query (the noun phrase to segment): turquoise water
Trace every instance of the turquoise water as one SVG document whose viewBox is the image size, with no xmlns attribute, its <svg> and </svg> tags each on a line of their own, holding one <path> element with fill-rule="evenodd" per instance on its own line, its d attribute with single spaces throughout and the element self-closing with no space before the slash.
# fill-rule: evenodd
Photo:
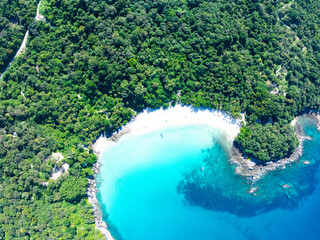
<svg viewBox="0 0 320 240">
<path fill-rule="evenodd" d="M 259 181 L 253 184 L 246 179 L 234 174 L 234 167 L 228 163 L 228 144 L 224 144 L 225 138 L 222 133 L 205 125 L 200 125 L 169 128 L 139 136 L 124 136 L 104 153 L 102 160 L 103 165 L 100 172 L 99 199 L 103 209 L 104 217 L 111 227 L 112 233 L 117 239 L 134 240 L 180 240 L 244 239 L 320 239 L 320 233 L 318 223 L 320 208 L 320 192 L 318 181 L 320 174 L 319 166 L 320 150 L 320 134 L 316 129 L 315 124 L 303 117 L 299 121 L 305 128 L 305 132 L 313 139 L 304 143 L 305 152 L 300 161 L 289 166 L 285 169 L 272 172 L 266 175 Z M 253 186 L 257 189 L 253 194 L 248 192 Z M 308 160 L 310 165 L 303 164 L 303 160 Z M 284 183 L 291 187 L 284 188 Z"/>
</svg>

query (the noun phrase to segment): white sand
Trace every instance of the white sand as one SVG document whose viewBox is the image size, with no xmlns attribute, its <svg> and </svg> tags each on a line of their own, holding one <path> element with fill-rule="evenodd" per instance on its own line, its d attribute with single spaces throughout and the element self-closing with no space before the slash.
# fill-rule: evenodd
<svg viewBox="0 0 320 240">
<path fill-rule="evenodd" d="M 297 123 L 298 119 L 298 117 L 296 117 L 292 120 L 291 124 L 294 128 L 295 127 Z"/>
<path fill-rule="evenodd" d="M 57 166 L 54 167 L 50 177 L 49 180 L 56 180 L 62 175 L 67 173 L 69 168 L 69 164 L 65 163 L 60 167 L 62 168 L 58 168 Z M 57 153 L 52 153 L 52 155 L 48 158 L 55 161 L 58 163 L 65 157 L 59 152 L 55 152 Z M 49 182 L 42 182 L 41 184 L 44 186 L 48 186 Z M 32 168 L 33 168 L 32 164 L 31 167 Z"/>
<path fill-rule="evenodd" d="M 58 163 L 65 157 L 61 154 L 63 153 L 57 152 L 56 153 L 52 153 L 52 155 L 48 158 L 51 158 L 57 162 Z"/>
<path fill-rule="evenodd" d="M 150 110 L 145 110 L 139 114 L 131 121 L 123 127 L 109 139 L 103 136 L 97 139 L 97 140 L 93 146 L 93 148 L 99 158 L 103 152 L 107 150 L 110 145 L 115 144 L 111 139 L 119 138 L 123 135 L 139 135 L 169 127 L 189 125 L 197 125 L 202 124 L 211 126 L 214 129 L 218 129 L 223 131 L 227 137 L 228 141 L 232 142 L 238 134 L 240 130 L 240 120 L 234 119 L 224 112 L 216 110 L 212 110 L 201 108 L 197 108 L 190 106 L 177 105 L 166 109 Z"/>
<path fill-rule="evenodd" d="M 114 142 L 110 139 L 104 136 L 100 136 L 95 142 L 92 147 L 95 154 L 98 158 L 99 159 L 101 158 L 103 153 L 108 149 L 111 144 L 114 144 Z"/>
<path fill-rule="evenodd" d="M 113 140 L 121 138 L 124 135 L 139 135 L 169 127 L 189 125 L 196 125 L 203 124 L 211 126 L 214 129 L 218 129 L 224 132 L 228 141 L 232 142 L 240 131 L 240 120 L 234 119 L 224 112 L 220 111 L 193 107 L 189 106 L 176 105 L 176 106 L 165 109 L 151 110 L 146 110 L 139 114 L 131 121 L 120 129 L 120 130 L 112 135 L 109 139 L 104 136 L 100 136 L 92 146 L 95 153 L 98 157 L 100 159 L 102 155 L 111 145 L 116 144 Z M 99 211 L 97 211 L 96 218 L 98 218 L 98 224 L 96 223 L 98 229 L 103 233 L 107 240 L 113 240 L 110 233 L 107 229 L 107 225 L 103 226 L 100 226 L 101 219 L 99 215 Z M 95 196 L 89 196 L 92 201 L 96 200 Z M 99 169 L 99 160 L 96 165 Z"/>
</svg>

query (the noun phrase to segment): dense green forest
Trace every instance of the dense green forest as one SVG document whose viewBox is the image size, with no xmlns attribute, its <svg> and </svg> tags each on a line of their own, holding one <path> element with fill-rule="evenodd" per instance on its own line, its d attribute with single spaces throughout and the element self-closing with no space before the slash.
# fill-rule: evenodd
<svg viewBox="0 0 320 240">
<path fill-rule="evenodd" d="M 1 0 L 0 3 L 0 74 L 7 67 L 8 63 L 12 60 L 20 45 L 23 39 L 25 33 L 28 27 L 32 22 L 34 17 L 36 14 L 37 2 L 36 0 L 26 1 L 21 1 Z"/>
<path fill-rule="evenodd" d="M 299 142 L 295 134 L 292 126 L 288 125 L 281 127 L 275 125 L 269 124 L 264 125 L 256 124 L 254 126 L 246 127 L 241 128 L 241 131 L 239 135 L 236 140 L 237 145 L 243 153 L 247 156 L 251 156 L 255 158 L 265 162 L 286 157 L 296 149 L 299 144 Z"/>
<path fill-rule="evenodd" d="M 292 127 L 287 124 L 304 109 L 319 109 L 320 100 L 319 93 L 320 33 L 318 28 L 320 4 L 316 1 L 238 0 L 205 1 L 201 0 L 147 0 L 143 1 L 127 0 L 49 0 L 43 1 L 42 13 L 47 21 L 34 21 L 37 2 L 0 0 L 0 69 L 4 69 L 21 42 L 26 28 L 30 33 L 26 51 L 14 61 L 0 82 L 0 239 L 98 239 L 103 237 L 94 227 L 94 220 L 91 208 L 86 199 L 87 178 L 93 174 L 91 168 L 96 159 L 90 146 L 101 132 L 112 133 L 131 118 L 135 112 L 148 107 L 156 108 L 180 101 L 187 104 L 224 110 L 237 118 L 245 111 L 247 124 L 243 127 L 235 142 L 245 155 L 263 161 L 276 160 L 289 154 L 295 149 L 298 143 Z M 56 162 L 49 155 L 60 151 L 64 157 L 63 161 L 70 165 L 68 172 L 56 180 L 49 179 Z"/>
</svg>

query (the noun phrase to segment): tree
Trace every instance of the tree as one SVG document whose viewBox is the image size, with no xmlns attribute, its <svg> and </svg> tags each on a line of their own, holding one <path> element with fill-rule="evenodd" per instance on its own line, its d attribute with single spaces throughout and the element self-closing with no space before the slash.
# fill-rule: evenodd
<svg viewBox="0 0 320 240">
<path fill-rule="evenodd" d="M 79 202 L 85 195 L 86 197 L 86 192 L 85 190 L 88 184 L 88 180 L 86 178 L 82 177 L 69 177 L 62 183 L 60 188 L 59 191 L 61 198 L 69 202 Z"/>
</svg>

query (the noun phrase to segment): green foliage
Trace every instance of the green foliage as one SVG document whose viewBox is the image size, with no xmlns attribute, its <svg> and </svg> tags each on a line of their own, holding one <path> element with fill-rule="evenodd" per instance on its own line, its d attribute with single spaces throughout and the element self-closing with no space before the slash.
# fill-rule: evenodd
<svg viewBox="0 0 320 240">
<path fill-rule="evenodd" d="M 320 102 L 320 53 L 320 32 L 316 24 L 319 20 L 319 4 L 315 1 L 295 0 L 293 4 L 282 8 L 287 2 L 267 0 L 175 1 L 137 1 L 133 0 L 113 1 L 46 0 L 42 12 L 50 23 L 34 21 L 37 3 L 33 1 L 15 1 L 0 0 L 0 72 L 6 67 L 22 41 L 25 31 L 30 29 L 30 35 L 26 51 L 11 65 L 0 84 L 0 239 L 27 239 L 31 236 L 36 239 L 100 239 L 101 235 L 94 229 L 94 221 L 90 207 L 85 199 L 86 177 L 93 174 L 91 168 L 96 159 L 88 145 L 103 132 L 112 133 L 131 118 L 134 112 L 149 107 L 157 108 L 178 100 L 185 104 L 221 109 L 237 117 L 242 112 L 246 112 L 247 126 L 242 128 L 236 142 L 244 153 L 263 161 L 275 160 L 291 153 L 297 145 L 297 139 L 288 123 L 301 111 L 307 109 L 319 110 Z M 65 157 L 64 161 L 70 165 L 69 173 L 54 181 L 49 179 L 55 163 L 47 159 L 51 153 L 61 151 Z M 48 187 L 42 184 L 49 181 Z"/>
<path fill-rule="evenodd" d="M 5 69 L 16 53 L 24 37 L 24 35 L 29 26 L 33 21 L 33 19 L 36 14 L 36 0 L 26 1 L 15 1 L 0 0 L 0 73 Z"/>
<path fill-rule="evenodd" d="M 235 140 L 235 142 L 240 148 L 246 156 L 255 158 L 256 159 L 265 162 L 273 160 L 277 160 L 286 157 L 295 150 L 299 146 L 299 142 L 295 134 L 292 126 L 286 125 L 280 128 L 277 126 L 270 124 L 263 125 L 256 124 L 250 127 L 242 127 L 240 133 Z"/>
<path fill-rule="evenodd" d="M 62 183 L 60 188 L 59 191 L 61 198 L 69 202 L 79 202 L 85 195 L 86 197 L 86 193 L 85 189 L 87 188 L 88 182 L 87 178 L 80 177 L 69 177 Z"/>
<path fill-rule="evenodd" d="M 75 164 L 70 169 L 70 176 L 61 177 L 56 181 L 51 181 L 47 188 L 42 185 L 43 181 L 48 181 L 55 163 L 47 159 L 50 154 L 57 150 L 57 141 L 47 133 L 45 129 L 39 125 L 30 123 L 28 120 L 19 122 L 10 130 L 11 126 L 2 127 L 2 131 L 0 131 L 0 204 L 0 238 L 7 239 L 23 239 L 31 235 L 34 239 L 102 239 L 102 236 L 94 228 L 94 219 L 92 213 L 91 207 L 83 198 L 86 194 L 85 190 L 87 185 L 87 180 L 81 172 L 81 168 Z M 74 155 L 83 153 L 84 149 L 79 149 Z M 68 203 L 62 200 L 73 202 Z M 15 132 L 10 132 L 14 129 Z"/>
</svg>

